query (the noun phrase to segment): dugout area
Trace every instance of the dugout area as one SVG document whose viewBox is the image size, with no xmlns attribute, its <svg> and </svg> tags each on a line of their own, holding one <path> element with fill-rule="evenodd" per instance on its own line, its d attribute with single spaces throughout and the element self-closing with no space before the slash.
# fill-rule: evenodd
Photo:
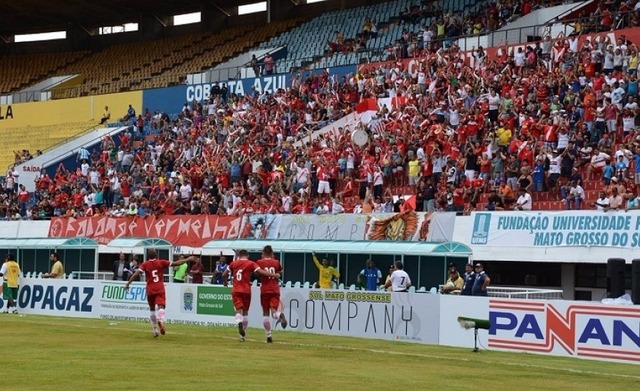
<svg viewBox="0 0 640 391">
<path fill-rule="evenodd" d="M 472 260 L 472 250 L 467 246 L 458 242 L 404 242 L 370 241 L 320 240 L 259 240 L 247 239 L 243 240 L 216 240 L 209 242 L 202 247 L 202 255 L 218 255 L 222 251 L 245 249 L 250 253 L 250 259 L 259 259 L 264 246 L 271 245 L 276 256 L 283 266 L 282 280 L 285 284 L 306 283 L 312 284 L 318 280 L 318 270 L 313 261 L 312 253 L 314 250 L 320 261 L 326 257 L 341 274 L 339 281 L 345 288 L 356 283 L 358 274 L 366 265 L 368 259 L 373 260 L 382 273 L 384 282 L 391 264 L 396 261 L 404 261 L 405 270 L 412 279 L 413 286 L 418 290 L 436 287 L 446 279 L 448 264 L 453 263 L 457 265 L 459 270 L 464 270 L 464 265 Z"/>
<path fill-rule="evenodd" d="M 67 276 L 73 272 L 92 273 L 98 271 L 98 242 L 85 237 L 73 237 L 71 238 L 0 238 L 0 255 L 3 259 L 6 254 L 10 253 L 14 254 L 23 274 L 32 273 L 36 275 L 49 272 L 51 268 L 50 254 L 57 253 L 62 261 Z"/>
</svg>

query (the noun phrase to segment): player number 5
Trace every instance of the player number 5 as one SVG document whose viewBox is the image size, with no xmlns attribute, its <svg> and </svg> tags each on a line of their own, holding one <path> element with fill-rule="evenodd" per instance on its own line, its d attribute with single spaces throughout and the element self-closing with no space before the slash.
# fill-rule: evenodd
<svg viewBox="0 0 640 391">
<path fill-rule="evenodd" d="M 153 270 L 152 273 L 153 282 L 158 282 L 160 280 L 158 275 L 158 271 L 157 270 Z"/>
</svg>

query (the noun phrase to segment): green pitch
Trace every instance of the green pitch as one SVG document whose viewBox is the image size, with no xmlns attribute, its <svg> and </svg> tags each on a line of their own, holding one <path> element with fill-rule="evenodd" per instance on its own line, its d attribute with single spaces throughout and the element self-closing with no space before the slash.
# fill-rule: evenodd
<svg viewBox="0 0 640 391">
<path fill-rule="evenodd" d="M 640 366 L 566 358 L 555 358 L 529 354 L 488 351 L 473 354 L 470 349 L 450 348 L 386 341 L 274 331 L 274 344 L 265 344 L 262 328 L 250 328 L 245 343 L 238 342 L 236 328 L 212 328 L 178 325 L 167 325 L 167 335 L 154 339 L 149 324 L 36 316 L 1 315 L 0 320 L 0 343 L 5 357 L 0 375 L 0 390 L 306 390 L 578 390 L 582 389 L 601 390 L 627 389 L 640 380 Z M 473 342 L 472 332 L 460 329 L 460 338 Z"/>
</svg>

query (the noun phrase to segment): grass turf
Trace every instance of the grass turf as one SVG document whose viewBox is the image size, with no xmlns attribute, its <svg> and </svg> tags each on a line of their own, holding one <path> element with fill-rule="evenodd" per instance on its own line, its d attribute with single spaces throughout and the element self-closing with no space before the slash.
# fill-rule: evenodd
<svg viewBox="0 0 640 391">
<path fill-rule="evenodd" d="M 246 342 L 238 342 L 236 328 L 167 325 L 167 335 L 154 339 L 149 324 L 142 323 L 55 317 L 2 315 L 0 319 L 0 345 L 4 351 L 4 369 L 0 374 L 0 389 L 15 390 L 125 390 L 129 389 L 196 390 L 391 390 L 509 390 L 576 390 L 586 387 L 596 390 L 626 389 L 639 380 L 638 366 L 577 359 L 495 351 L 472 353 L 470 349 L 453 348 L 388 341 L 274 331 L 274 344 L 264 344 L 264 331 L 258 328 L 249 328 Z M 468 338 L 472 343 L 472 335 L 461 330 L 461 338 Z"/>
</svg>

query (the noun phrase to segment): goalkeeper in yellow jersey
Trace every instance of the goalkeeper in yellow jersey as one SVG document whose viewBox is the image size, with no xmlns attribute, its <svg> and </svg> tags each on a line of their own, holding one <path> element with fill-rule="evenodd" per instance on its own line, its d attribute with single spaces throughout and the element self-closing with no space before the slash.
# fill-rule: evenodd
<svg viewBox="0 0 640 391">
<path fill-rule="evenodd" d="M 325 257 L 322 261 L 322 263 L 320 263 L 314 251 L 312 254 L 314 262 L 319 271 L 319 280 L 316 284 L 316 287 L 323 289 L 332 289 L 332 279 L 341 277 L 339 272 L 335 267 L 329 266 L 329 262 Z"/>
</svg>

